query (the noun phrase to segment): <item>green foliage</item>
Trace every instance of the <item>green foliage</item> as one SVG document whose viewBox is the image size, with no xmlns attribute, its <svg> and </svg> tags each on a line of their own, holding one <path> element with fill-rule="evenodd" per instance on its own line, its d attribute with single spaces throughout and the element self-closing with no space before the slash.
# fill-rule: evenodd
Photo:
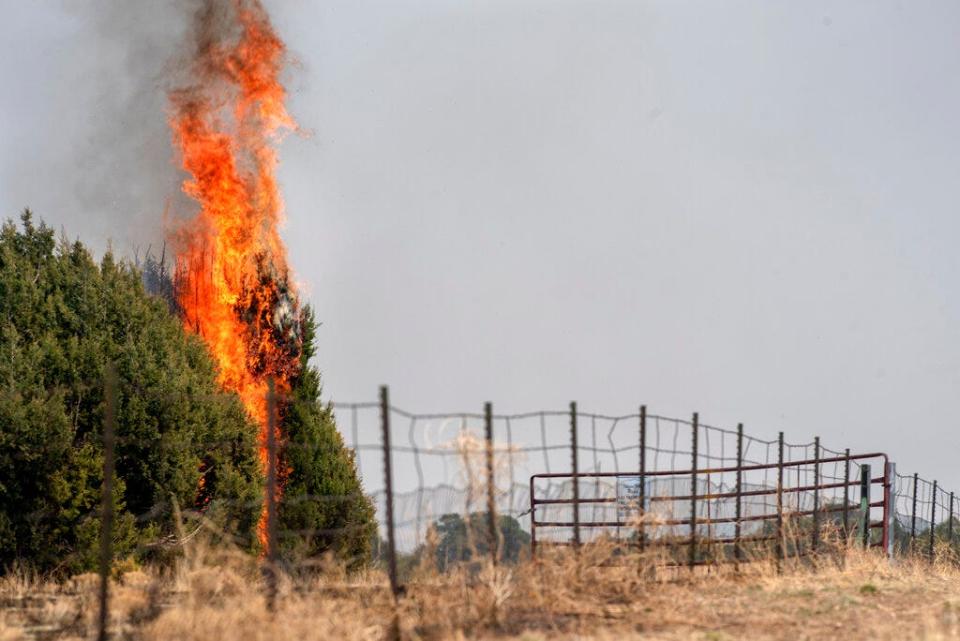
<svg viewBox="0 0 960 641">
<path fill-rule="evenodd" d="M 936 540 L 949 544 L 954 551 L 960 550 L 960 521 L 955 517 L 950 517 L 936 525 L 935 532 Z"/>
<path fill-rule="evenodd" d="M 103 375 L 110 362 L 118 371 L 116 521 L 115 543 L 118 556 L 128 555 L 171 529 L 170 498 L 175 497 L 181 506 L 203 509 L 207 516 L 238 533 L 251 535 L 259 513 L 259 471 L 256 455 L 256 428 L 250 425 L 237 398 L 218 389 L 215 366 L 199 338 L 187 334 L 162 301 L 145 293 L 137 270 L 107 254 L 98 266 L 80 243 L 57 242 L 49 226 L 34 223 L 28 210 L 22 217 L 22 231 L 9 220 L 0 231 L 0 530 L 0 567 L 8 567 L 15 561 L 27 562 L 42 571 L 75 572 L 93 568 L 99 533 L 98 507 L 102 472 Z"/>
<path fill-rule="evenodd" d="M 442 572 L 449 570 L 458 564 L 488 557 L 492 548 L 488 512 L 472 512 L 466 521 L 461 515 L 453 513 L 445 514 L 432 524 L 428 539 L 434 543 L 421 545 L 408 554 L 398 550 L 397 557 L 398 573 L 402 580 L 409 580 L 416 568 L 424 563 Z M 509 563 L 516 563 L 529 553 L 530 536 L 513 516 L 500 515 L 497 520 L 499 533 L 499 560 Z M 389 547 L 387 541 L 381 539 L 375 542 L 374 556 L 381 567 L 386 568 Z M 433 558 L 424 556 L 432 549 Z"/>
<path fill-rule="evenodd" d="M 445 514 L 434 525 L 438 539 L 435 554 L 436 568 L 443 572 L 450 566 L 459 562 L 469 561 L 474 558 L 489 555 L 494 548 L 487 512 L 472 512 L 466 521 L 458 514 Z M 530 535 L 521 528 L 519 522 L 511 516 L 501 515 L 497 520 L 499 535 L 499 558 L 507 562 L 516 562 L 529 547 Z"/>
<path fill-rule="evenodd" d="M 285 408 L 282 423 L 285 439 L 281 455 L 280 469 L 285 471 L 283 500 L 279 508 L 280 531 L 298 532 L 301 536 L 287 536 L 280 543 L 287 557 L 311 556 L 329 551 L 352 567 L 369 562 L 377 531 L 372 502 L 364 493 L 358 476 L 353 452 L 347 449 L 337 428 L 331 407 L 320 403 L 321 384 L 319 371 L 308 363 L 314 352 L 316 322 L 311 308 L 307 307 L 302 311 L 301 324 L 303 341 L 300 374 L 291 383 L 291 398 Z"/>
</svg>

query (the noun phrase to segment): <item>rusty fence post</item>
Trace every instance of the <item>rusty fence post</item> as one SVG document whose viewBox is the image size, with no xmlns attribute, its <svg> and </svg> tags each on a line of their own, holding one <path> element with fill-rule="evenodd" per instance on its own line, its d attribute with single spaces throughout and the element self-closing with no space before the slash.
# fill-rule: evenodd
<svg viewBox="0 0 960 641">
<path fill-rule="evenodd" d="M 266 489 L 266 513 L 267 539 L 266 562 L 264 570 L 267 586 L 267 610 L 274 613 L 276 606 L 278 573 L 277 532 L 277 479 L 276 414 L 277 410 L 275 380 L 269 376 L 267 383 L 267 431 L 266 438 L 267 460 Z"/>
<path fill-rule="evenodd" d="M 935 548 L 936 507 L 937 501 L 938 483 L 935 479 L 932 487 L 930 521 L 930 529 L 928 549 L 928 557 L 931 564 L 934 560 Z"/>
<path fill-rule="evenodd" d="M 739 423 L 737 427 L 736 454 L 736 485 L 735 490 L 736 494 L 735 513 L 735 529 L 734 556 L 737 567 L 742 559 L 741 539 L 742 535 L 742 503 L 743 481 L 743 424 Z"/>
<path fill-rule="evenodd" d="M 781 430 L 778 435 L 778 456 L 777 479 L 777 495 L 776 493 L 777 507 L 776 534 L 777 540 L 777 569 L 779 573 L 782 569 L 781 562 L 785 558 L 786 554 L 783 523 L 783 491 L 784 469 L 784 434 Z"/>
<path fill-rule="evenodd" d="M 699 418 L 698 413 L 694 413 L 692 419 L 692 454 L 690 499 L 691 501 L 689 555 L 689 566 L 692 571 L 697 561 L 697 492 L 698 470 L 698 446 Z"/>
<path fill-rule="evenodd" d="M 380 387 L 381 438 L 384 463 L 384 473 L 388 553 L 387 561 L 390 586 L 395 604 L 400 596 L 401 590 L 397 574 L 396 544 L 394 518 L 394 507 L 390 419 L 389 388 L 385 385 Z"/>
<path fill-rule="evenodd" d="M 639 471 L 638 504 L 639 525 L 638 532 L 638 545 L 641 550 L 645 549 L 646 539 L 645 525 L 646 495 L 646 435 L 647 413 L 646 405 L 641 405 L 640 410 L 639 439 Z"/>
<path fill-rule="evenodd" d="M 99 578 L 100 578 L 99 595 L 98 641 L 108 640 L 109 612 L 109 585 L 113 555 L 113 489 L 115 458 L 115 438 L 117 407 L 117 373 L 114 365 L 110 364 L 106 368 L 104 375 L 104 399 L 105 405 L 103 429 L 103 474 L 102 485 Z"/>
<path fill-rule="evenodd" d="M 578 427 L 577 423 L 578 417 L 577 404 L 575 401 L 570 403 L 570 436 L 572 479 L 574 538 L 574 547 L 579 549 L 581 542 L 579 504 L 580 499 L 579 495 L 578 444 Z"/>
<path fill-rule="evenodd" d="M 869 548 L 870 542 L 870 527 L 871 521 L 870 517 L 871 511 L 870 505 L 871 475 L 871 467 L 868 463 L 861 466 L 860 493 L 860 530 L 862 542 L 864 548 Z"/>
<path fill-rule="evenodd" d="M 494 452 L 492 403 L 488 402 L 484 406 L 484 412 L 486 448 L 487 494 L 487 503 L 490 544 L 490 550 L 493 564 L 498 565 L 500 550 L 500 537 L 498 529 L 495 496 L 496 489 L 495 484 Z"/>
</svg>

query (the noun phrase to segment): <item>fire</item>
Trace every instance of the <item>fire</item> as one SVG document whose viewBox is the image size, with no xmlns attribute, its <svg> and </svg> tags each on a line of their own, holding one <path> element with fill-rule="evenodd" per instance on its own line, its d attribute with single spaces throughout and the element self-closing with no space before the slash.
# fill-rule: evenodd
<svg viewBox="0 0 960 641">
<path fill-rule="evenodd" d="M 189 83 L 169 93 L 172 136 L 188 178 L 183 183 L 183 191 L 199 203 L 201 209 L 194 219 L 173 233 L 177 249 L 177 295 L 186 326 L 203 337 L 218 363 L 222 387 L 237 392 L 250 416 L 260 425 L 260 461 L 266 467 L 267 379 L 273 376 L 281 396 L 299 367 L 300 344 L 298 300 L 289 281 L 285 248 L 278 231 L 284 211 L 275 176 L 277 144 L 285 132 L 297 129 L 285 106 L 286 91 L 279 78 L 286 52 L 259 0 L 206 0 L 196 19 L 196 48 L 188 69 Z M 265 544 L 265 512 L 260 520 L 260 541 Z"/>
</svg>

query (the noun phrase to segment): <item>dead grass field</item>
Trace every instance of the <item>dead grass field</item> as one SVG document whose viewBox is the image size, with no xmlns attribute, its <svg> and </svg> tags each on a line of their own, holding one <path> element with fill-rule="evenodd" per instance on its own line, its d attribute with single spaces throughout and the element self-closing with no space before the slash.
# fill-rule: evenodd
<svg viewBox="0 0 960 641">
<path fill-rule="evenodd" d="M 195 550 L 177 571 L 161 577 L 141 571 L 129 571 L 113 587 L 112 630 L 115 639 L 210 641 L 295 639 L 299 641 L 384 639 L 396 611 L 403 639 L 493 639 L 535 641 L 570 639 L 756 640 L 775 639 L 843 639 L 920 640 L 960 639 L 960 573 L 952 563 L 917 560 L 891 564 L 878 555 L 851 549 L 841 569 L 837 557 L 823 558 L 815 564 L 787 563 L 780 575 L 773 564 L 763 561 L 744 566 L 738 574 L 730 569 L 698 572 L 653 570 L 634 563 L 616 567 L 599 566 L 612 558 L 601 548 L 585 550 L 580 557 L 558 556 L 511 567 L 478 566 L 443 575 L 424 567 L 416 572 L 395 612 L 384 577 L 379 571 L 348 577 L 333 566 L 315 577 L 283 581 L 276 613 L 267 613 L 257 563 L 236 553 Z M 87 574 L 62 585 L 38 582 L 21 573 L 1 580 L 0 641 L 31 639 L 95 639 L 97 578 Z"/>
</svg>

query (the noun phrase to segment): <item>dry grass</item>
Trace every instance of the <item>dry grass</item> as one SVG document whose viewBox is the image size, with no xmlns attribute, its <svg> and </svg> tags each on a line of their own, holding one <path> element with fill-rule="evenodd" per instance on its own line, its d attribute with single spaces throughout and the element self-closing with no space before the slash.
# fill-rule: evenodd
<svg viewBox="0 0 960 641">
<path fill-rule="evenodd" d="M 692 639 L 716 641 L 738 639 L 831 639 L 838 638 L 916 640 L 960 639 L 960 571 L 950 562 L 903 561 L 894 566 L 876 554 L 851 550 L 842 569 L 833 556 L 814 563 L 787 563 L 780 575 L 772 562 L 760 561 L 740 569 L 656 570 L 636 557 L 615 556 L 610 549 L 591 545 L 579 557 L 563 552 L 510 568 L 480 564 L 442 575 L 424 567 L 415 574 L 396 611 L 402 636 L 407 639 L 511 639 L 528 641 L 570 639 Z M 131 571 L 113 586 L 113 638 L 201 641 L 298 639 L 303 641 L 339 639 L 350 641 L 385 638 L 395 612 L 383 574 L 376 572 L 348 577 L 334 566 L 311 578 L 282 581 L 277 612 L 267 612 L 258 568 L 251 558 L 226 551 L 194 550 L 190 561 L 165 577 Z M 0 580 L 0 641 L 38 638 L 95 639 L 96 578 L 84 575 L 64 585 L 44 583 L 22 571 Z"/>
</svg>

